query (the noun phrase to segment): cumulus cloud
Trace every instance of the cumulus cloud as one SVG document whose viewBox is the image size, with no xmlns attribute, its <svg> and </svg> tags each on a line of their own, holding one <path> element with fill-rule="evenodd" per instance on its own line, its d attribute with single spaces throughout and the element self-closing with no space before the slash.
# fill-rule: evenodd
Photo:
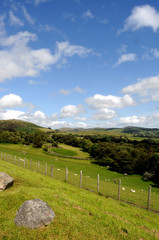
<svg viewBox="0 0 159 240">
<path fill-rule="evenodd" d="M 158 101 L 159 99 L 159 75 L 151 77 L 143 79 L 142 79 L 138 82 L 135 84 L 130 85 L 122 89 L 122 92 L 125 93 L 133 94 L 137 94 L 143 97 L 148 97 L 150 101 L 151 100 Z"/>
<path fill-rule="evenodd" d="M 86 19 L 93 19 L 94 17 L 94 16 L 90 10 L 89 9 L 85 12 L 84 13 L 82 17 Z"/>
<path fill-rule="evenodd" d="M 128 117 L 120 118 L 120 124 L 129 125 L 142 125 L 146 124 L 148 120 L 146 116 L 132 116 Z"/>
<path fill-rule="evenodd" d="M 46 119 L 46 117 L 44 113 L 40 111 L 36 111 L 34 114 L 35 117 L 42 119 Z"/>
<path fill-rule="evenodd" d="M 45 48 L 34 50 L 29 47 L 28 44 L 31 41 L 36 41 L 38 37 L 34 34 L 26 31 L 24 32 L 20 32 L 15 35 L 12 35 L 8 37 L 4 37 L 0 38 L 0 45 L 5 49 L 0 51 L 0 83 L 7 79 L 11 79 L 14 77 L 23 77 L 27 76 L 34 77 L 38 75 L 40 71 L 44 71 L 48 70 L 50 65 L 54 65 L 60 62 L 63 64 L 66 62 L 66 58 L 71 57 L 74 55 L 78 55 L 80 57 L 87 57 L 91 50 L 79 45 L 71 45 L 68 41 L 64 42 L 56 42 L 56 49 L 53 55 L 50 50 Z"/>
<path fill-rule="evenodd" d="M 124 54 L 120 56 L 117 62 L 117 63 L 114 64 L 113 67 L 117 67 L 116 66 L 126 62 L 133 62 L 131 61 L 135 62 L 136 60 L 136 54 L 132 53 L 128 53 L 130 54 Z"/>
<path fill-rule="evenodd" d="M 23 120 L 21 118 L 25 113 L 25 112 L 14 110 L 0 110 L 0 119 L 3 120 L 16 119 Z"/>
<path fill-rule="evenodd" d="M 12 108 L 20 106 L 22 106 L 23 101 L 21 97 L 17 95 L 13 94 L 10 94 L 6 95 L 1 98 L 0 99 L 0 108 Z"/>
<path fill-rule="evenodd" d="M 122 108 L 127 106 L 131 106 L 135 105 L 135 103 L 133 99 L 130 95 L 125 95 L 122 97 L 115 96 L 109 95 L 106 96 L 98 94 L 96 94 L 92 97 L 89 97 L 85 100 L 87 104 L 93 107 L 94 108 L 100 109 L 115 108 Z"/>
<path fill-rule="evenodd" d="M 153 55 L 155 58 L 159 58 L 159 50 L 155 48 L 153 49 L 151 49 L 151 53 L 153 53 Z"/>
<path fill-rule="evenodd" d="M 92 117 L 92 119 L 96 120 L 100 120 L 98 121 L 103 120 L 109 120 L 114 118 L 118 116 L 118 115 L 114 110 L 106 109 L 99 109 Z"/>
<path fill-rule="evenodd" d="M 151 27 L 155 33 L 158 30 L 159 26 L 159 13 L 155 8 L 150 6 L 151 5 L 143 5 L 141 6 L 137 6 L 133 8 L 130 16 L 126 19 L 125 24 L 123 29 L 119 31 L 119 33 L 125 31 L 130 30 L 135 31 L 141 28 L 146 27 Z"/>
<path fill-rule="evenodd" d="M 78 106 L 72 105 L 68 105 L 64 106 L 63 108 L 61 108 L 60 112 L 60 116 L 63 118 L 68 117 L 72 117 L 78 115 L 79 115 L 79 114 L 84 112 L 84 109 L 82 105 L 76 105 Z"/>
<path fill-rule="evenodd" d="M 15 26 L 23 27 L 22 26 L 24 25 L 23 21 L 19 19 L 19 18 L 14 15 L 12 11 L 9 12 L 10 18 L 10 25 Z"/>
</svg>

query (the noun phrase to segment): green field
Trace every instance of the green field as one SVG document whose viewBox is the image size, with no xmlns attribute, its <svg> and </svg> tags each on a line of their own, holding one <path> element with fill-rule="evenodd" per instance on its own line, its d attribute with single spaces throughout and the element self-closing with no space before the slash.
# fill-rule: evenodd
<svg viewBox="0 0 159 240">
<path fill-rule="evenodd" d="M 113 199 L 98 195 L 75 186 L 70 185 L 64 182 L 56 180 L 44 175 L 36 173 L 5 161 L 0 160 L 0 171 L 6 172 L 13 177 L 15 181 L 13 186 L 5 191 L 0 192 L 0 220 L 1 226 L 0 235 L 0 239 L 5 240 L 33 240 L 35 239 L 42 240 L 46 239 L 51 240 L 55 239 L 60 240 L 74 239 L 75 240 L 101 239 L 112 240 L 135 240 L 140 240 L 142 239 L 149 240 L 159 239 L 159 214 L 147 211 Z M 21 227 L 16 227 L 13 220 L 19 207 L 23 204 L 25 200 L 39 198 L 47 202 L 54 211 L 56 216 L 53 222 L 50 226 L 32 230 Z"/>
<path fill-rule="evenodd" d="M 151 183 L 152 187 L 151 202 L 151 209 L 159 211 L 159 189 L 151 182 L 146 182 L 142 180 L 141 176 L 137 175 L 133 175 L 124 177 L 124 175 L 111 171 L 107 170 L 107 168 L 98 166 L 91 163 L 89 159 L 65 158 L 46 154 L 40 149 L 33 148 L 30 146 L 7 144 L 0 144 L 0 151 L 4 153 L 8 154 L 7 160 L 19 166 L 24 167 L 24 163 L 23 161 L 26 157 L 25 163 L 25 167 L 43 174 L 51 175 L 51 166 L 53 166 L 53 177 L 65 182 L 66 166 L 68 170 L 68 175 L 67 179 L 68 183 L 73 184 L 79 187 L 80 179 L 80 172 L 82 169 L 83 176 L 82 183 L 82 187 L 88 189 L 97 193 L 97 174 L 99 174 L 100 178 L 99 192 L 103 195 L 112 197 L 116 199 L 118 198 L 118 179 L 121 179 L 122 184 L 121 193 L 121 200 L 145 207 L 147 207 L 148 191 L 148 187 Z M 67 146 L 63 144 L 61 148 L 72 151 L 76 152 L 78 157 L 81 153 L 80 149 Z M 117 179 L 117 183 L 112 182 L 115 179 Z M 131 189 L 135 190 L 135 193 L 131 192 Z M 47 165 L 47 174 L 46 171 L 46 163 Z M 19 162 L 19 158 L 22 159 Z"/>
</svg>

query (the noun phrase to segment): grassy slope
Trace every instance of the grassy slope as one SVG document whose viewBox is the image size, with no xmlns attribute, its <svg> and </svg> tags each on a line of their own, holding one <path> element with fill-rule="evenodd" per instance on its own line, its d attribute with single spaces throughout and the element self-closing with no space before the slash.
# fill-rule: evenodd
<svg viewBox="0 0 159 240">
<path fill-rule="evenodd" d="M 103 197 L 68 184 L 62 182 L 33 172 L 30 175 L 30 171 L 0 160 L 0 171 L 4 171 L 11 175 L 15 180 L 14 186 L 6 191 L 0 193 L 0 222 L 1 224 L 0 239 L 15 240 L 29 240 L 36 239 L 40 240 L 47 239 L 51 240 L 56 239 L 64 240 L 71 239 L 81 240 L 84 239 L 102 239 L 117 240 L 128 239 L 132 240 L 143 239 L 149 240 L 154 239 L 159 239 L 159 214 L 154 213 L 119 202 L 112 199 Z M 55 211 L 56 217 L 53 223 L 46 227 L 33 230 L 28 230 L 22 227 L 16 227 L 13 222 L 16 212 L 20 206 L 25 200 L 33 199 L 35 198 L 39 198 L 48 203 L 52 208 Z"/>
<path fill-rule="evenodd" d="M 11 154 L 19 156 L 22 158 L 26 157 L 28 159 L 32 159 L 32 169 L 37 170 L 37 161 L 41 162 L 40 163 L 40 172 L 45 173 L 45 163 L 47 163 L 47 170 L 49 175 L 51 171 L 51 165 L 54 165 L 54 174 L 55 178 L 61 180 L 65 180 L 65 168 L 67 167 L 69 171 L 68 178 L 68 182 L 79 186 L 79 174 L 81 169 L 83 172 L 83 187 L 90 189 L 97 192 L 97 174 L 100 174 L 100 193 L 117 198 L 118 188 L 118 184 L 113 183 L 113 179 L 118 178 L 122 178 L 122 185 L 126 190 L 121 192 L 121 199 L 141 205 L 146 207 L 147 203 L 147 193 L 149 184 L 154 184 L 151 182 L 145 182 L 141 180 L 141 176 L 135 175 L 125 177 L 121 174 L 109 171 L 105 168 L 92 164 L 91 164 L 89 160 L 80 160 L 74 159 L 64 158 L 49 156 L 43 153 L 41 149 L 37 149 L 26 146 L 21 145 L 5 144 L 0 144 L 0 151 Z M 159 211 L 159 188 L 152 187 L 151 208 Z M 131 188 L 136 190 L 135 194 L 130 191 Z M 30 161 L 26 162 L 26 167 L 29 168 L 29 162 Z M 23 156 L 23 151 L 28 152 Z M 23 165 L 23 162 L 20 162 L 21 166 Z M 60 169 L 60 171 L 57 170 Z"/>
</svg>

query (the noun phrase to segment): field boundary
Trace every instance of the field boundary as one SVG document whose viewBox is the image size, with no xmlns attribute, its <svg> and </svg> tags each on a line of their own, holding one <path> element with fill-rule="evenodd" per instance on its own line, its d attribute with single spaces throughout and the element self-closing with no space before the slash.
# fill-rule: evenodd
<svg viewBox="0 0 159 240">
<path fill-rule="evenodd" d="M 146 210 L 151 211 L 157 213 L 159 213 L 159 211 L 151 208 L 151 186 L 149 186 L 147 197 L 147 201 L 144 201 L 147 203 L 147 207 L 139 204 L 137 204 L 127 200 L 121 199 L 120 193 L 121 191 L 121 179 L 119 179 L 118 183 L 117 187 L 118 186 L 116 194 L 115 195 L 117 196 L 113 196 L 108 194 L 104 194 L 100 192 L 99 177 L 99 173 L 97 176 L 97 186 L 96 191 L 92 189 L 85 187 L 82 184 L 82 180 L 83 178 L 82 171 L 80 171 L 79 180 L 79 184 L 69 182 L 68 179 L 68 170 L 66 167 L 65 173 L 63 170 L 62 175 L 63 173 L 62 179 L 54 175 L 54 167 L 55 166 L 51 165 L 50 172 L 48 175 L 48 166 L 46 162 L 45 166 L 38 162 L 32 162 L 32 160 L 29 160 L 25 158 L 23 159 L 20 157 L 14 156 L 10 154 L 2 153 L 1 154 L 1 160 L 13 164 L 17 166 L 22 167 L 28 170 L 33 171 L 38 173 L 49 177 L 58 180 L 60 180 L 69 184 L 75 186 L 79 187 L 83 189 L 108 198 L 113 198 L 111 199 L 117 200 L 121 202 L 124 202 L 133 206 L 145 209 Z M 44 171 L 40 171 L 40 167 L 41 165 L 41 169 Z M 61 169 L 56 169 L 59 170 Z M 90 176 L 85 176 L 88 177 Z"/>
</svg>

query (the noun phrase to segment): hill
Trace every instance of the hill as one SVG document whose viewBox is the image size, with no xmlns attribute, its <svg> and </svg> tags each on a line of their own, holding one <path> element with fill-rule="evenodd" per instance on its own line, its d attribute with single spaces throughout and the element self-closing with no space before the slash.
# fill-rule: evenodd
<svg viewBox="0 0 159 240">
<path fill-rule="evenodd" d="M 81 128 L 62 128 L 58 130 L 61 132 L 65 132 L 90 134 L 97 134 L 120 135 L 124 135 L 134 137 L 154 138 L 158 138 L 159 136 L 159 129 L 157 128 L 147 128 L 131 126 L 127 126 L 123 128 L 91 128 L 87 129 Z"/>
<path fill-rule="evenodd" d="M 32 123 L 20 120 L 13 119 L 11 120 L 0 120 L 0 130 L 11 131 L 19 131 L 30 132 L 34 132 L 38 130 L 42 130 L 46 129 L 42 127 Z"/>
<path fill-rule="evenodd" d="M 11 239 L 22 240 L 38 239 L 40 240 L 47 239 L 66 240 L 70 239 L 83 240 L 94 239 L 108 240 L 112 239 L 117 240 L 124 240 L 128 239 L 132 240 L 137 239 L 158 239 L 159 235 L 158 225 L 159 219 L 159 215 L 127 204 L 126 203 L 107 198 L 54 179 L 34 172 L 30 173 L 29 169 L 24 169 L 18 166 L 15 166 L 7 162 L 0 160 L 0 170 L 5 172 L 12 176 L 15 180 L 13 187 L 8 189 L 4 192 L 0 192 L 0 220 L 1 224 L 0 239 L 13 240 Z M 46 227 L 32 230 L 21 227 L 16 227 L 13 220 L 17 211 L 24 201 L 37 198 L 47 202 L 54 211 L 56 216 L 52 224 Z"/>
</svg>

